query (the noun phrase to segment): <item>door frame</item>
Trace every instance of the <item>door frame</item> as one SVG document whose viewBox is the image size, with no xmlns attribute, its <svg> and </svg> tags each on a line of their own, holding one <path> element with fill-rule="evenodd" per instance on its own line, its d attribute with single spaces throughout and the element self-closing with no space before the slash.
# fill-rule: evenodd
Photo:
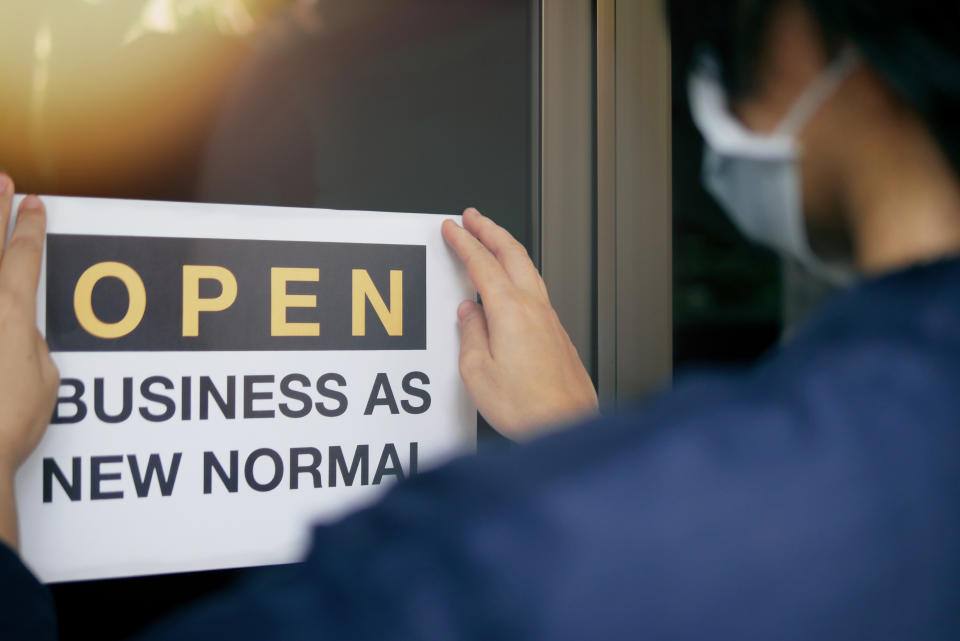
<svg viewBox="0 0 960 641">
<path fill-rule="evenodd" d="M 672 255 L 670 47 L 660 3 L 632 0 L 603 0 L 587 1 L 541 0 L 534 3 L 535 80 L 540 94 L 534 102 L 533 203 L 534 259 L 541 268 L 553 305 L 595 381 L 603 406 L 615 406 L 652 392 L 668 383 L 672 372 Z"/>
</svg>

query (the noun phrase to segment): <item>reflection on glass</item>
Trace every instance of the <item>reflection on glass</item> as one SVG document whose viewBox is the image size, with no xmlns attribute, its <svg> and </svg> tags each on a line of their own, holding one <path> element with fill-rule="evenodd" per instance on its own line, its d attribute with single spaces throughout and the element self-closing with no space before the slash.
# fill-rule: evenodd
<svg viewBox="0 0 960 641">
<path fill-rule="evenodd" d="M 522 240 L 529 243 L 531 70 L 530 1 L 478 0 L 464 4 L 435 0 L 9 0 L 0 7 L 0 141 L 0 166 L 14 175 L 22 192 L 437 212 L 450 213 L 472 203 L 503 221 Z"/>
</svg>

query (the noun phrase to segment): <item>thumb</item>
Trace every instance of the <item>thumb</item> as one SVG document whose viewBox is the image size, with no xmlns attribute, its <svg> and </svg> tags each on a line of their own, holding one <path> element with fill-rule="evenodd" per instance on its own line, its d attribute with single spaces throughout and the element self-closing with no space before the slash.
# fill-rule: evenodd
<svg viewBox="0 0 960 641">
<path fill-rule="evenodd" d="M 485 369 L 491 358 L 489 347 L 489 339 L 486 319 L 482 306 L 473 301 L 468 300 L 461 303 L 457 311 L 461 332 L 460 365 L 461 374 L 465 381 L 479 374 L 481 369 Z"/>
</svg>

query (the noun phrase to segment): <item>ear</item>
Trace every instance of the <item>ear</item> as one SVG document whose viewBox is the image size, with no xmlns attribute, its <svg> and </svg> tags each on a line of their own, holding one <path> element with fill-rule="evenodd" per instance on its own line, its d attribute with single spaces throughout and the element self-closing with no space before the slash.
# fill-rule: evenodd
<svg viewBox="0 0 960 641">
<path fill-rule="evenodd" d="M 772 131 L 780 122 L 797 99 L 830 61 L 822 31 L 814 16 L 800 0 L 784 0 L 776 5 L 765 26 L 758 49 L 754 89 L 750 94 L 739 99 L 732 105 L 734 113 L 752 130 L 763 133 Z"/>
</svg>

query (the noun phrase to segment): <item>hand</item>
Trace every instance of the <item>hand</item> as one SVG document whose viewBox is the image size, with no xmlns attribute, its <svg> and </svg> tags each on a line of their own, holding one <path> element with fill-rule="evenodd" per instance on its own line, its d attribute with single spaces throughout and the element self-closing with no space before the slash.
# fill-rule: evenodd
<svg viewBox="0 0 960 641">
<path fill-rule="evenodd" d="M 523 246 L 505 230 L 471 207 L 463 213 L 464 228 L 449 220 L 444 221 L 442 231 L 445 239 L 463 261 L 483 301 L 482 306 L 472 301 L 464 301 L 458 309 L 461 332 L 460 373 L 469 392 L 480 412 L 492 426 L 506 436 L 516 439 L 528 438 L 546 427 L 553 427 L 596 412 L 598 404 L 596 392 L 575 348 L 550 303 L 545 285 Z"/>
<path fill-rule="evenodd" d="M 9 222 L 15 185 L 7 176 L 0 175 L 0 260 L 0 409 L 0 539 L 15 547 L 17 542 L 15 512 L 13 508 L 13 476 L 17 469 L 37 445 L 49 422 L 58 391 L 59 377 L 46 344 L 36 325 L 36 294 L 41 266 L 46 223 L 45 212 L 41 201 L 33 196 L 26 198 L 21 204 L 13 233 L 8 243 L 4 243 Z"/>
</svg>

